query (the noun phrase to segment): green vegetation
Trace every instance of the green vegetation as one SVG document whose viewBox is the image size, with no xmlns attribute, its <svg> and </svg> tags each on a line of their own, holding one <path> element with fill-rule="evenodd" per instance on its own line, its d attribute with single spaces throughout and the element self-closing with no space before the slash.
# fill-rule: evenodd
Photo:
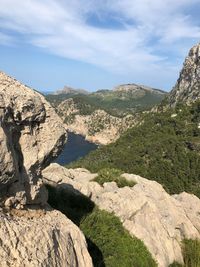
<svg viewBox="0 0 200 267">
<path fill-rule="evenodd" d="M 189 240 L 187 239 L 183 241 L 182 251 L 184 260 L 184 265 L 182 265 L 178 263 L 175 262 L 168 267 L 200 267 L 200 241 L 198 240 Z"/>
<path fill-rule="evenodd" d="M 48 186 L 49 196 L 49 204 L 54 208 L 59 210 L 63 213 L 75 223 L 78 225 L 85 235 L 88 243 L 88 249 L 92 258 L 95 267 L 153 267 L 157 266 L 151 255 L 141 240 L 130 236 L 128 232 L 123 227 L 121 222 L 116 216 L 105 211 L 99 210 L 90 199 L 81 194 L 70 185 L 66 185 L 65 189 L 58 189 Z"/>
<path fill-rule="evenodd" d="M 115 181 L 118 186 L 119 187 L 123 187 L 127 186 L 131 187 L 135 185 L 135 182 L 133 181 L 129 181 L 120 175 L 124 172 L 114 168 L 108 169 L 110 168 L 107 168 L 100 170 L 97 177 L 93 179 L 97 182 L 101 185 L 102 185 L 107 182 L 110 182 Z"/>
<path fill-rule="evenodd" d="M 46 95 L 46 99 L 53 105 L 56 107 L 64 100 L 72 98 L 80 111 L 80 115 L 90 115 L 94 111 L 98 109 L 103 109 L 108 113 L 115 116 L 121 117 L 127 114 L 133 113 L 151 108 L 156 104 L 158 104 L 165 98 L 165 94 L 155 92 L 147 91 L 142 89 L 137 92 L 133 91 L 119 91 L 103 90 L 93 93 L 85 95 L 86 94 L 78 94 L 74 95 L 72 94 Z"/>
<path fill-rule="evenodd" d="M 125 172 L 137 174 L 147 178 L 155 180 L 162 184 L 169 193 L 178 193 L 184 191 L 190 192 L 200 196 L 200 130 L 199 126 L 200 122 L 200 102 L 197 102 L 190 107 L 178 105 L 175 110 L 168 110 L 164 112 L 144 114 L 143 123 L 129 130 L 114 143 L 100 148 L 92 152 L 85 157 L 71 164 L 70 167 L 83 167 L 88 169 L 93 172 L 97 172 L 105 168 L 118 168 Z"/>
<path fill-rule="evenodd" d="M 183 253 L 185 266 L 183 267 L 200 267 L 200 241 L 198 240 L 184 240 L 183 245 Z"/>
</svg>

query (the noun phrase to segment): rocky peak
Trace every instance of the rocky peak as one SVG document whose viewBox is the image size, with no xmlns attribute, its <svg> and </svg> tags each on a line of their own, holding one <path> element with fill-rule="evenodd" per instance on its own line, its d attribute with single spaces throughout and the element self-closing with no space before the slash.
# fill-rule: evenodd
<svg viewBox="0 0 200 267">
<path fill-rule="evenodd" d="M 130 84 L 124 84 L 114 87 L 113 91 L 124 92 L 135 92 L 133 91 L 137 92 L 139 91 L 143 92 L 141 91 L 148 92 L 152 92 L 160 94 L 165 94 L 167 93 L 161 90 L 149 87 L 144 85 L 140 85 L 132 83 Z"/>
<path fill-rule="evenodd" d="M 170 106 L 174 107 L 178 102 L 183 102 L 187 104 L 189 104 L 195 101 L 200 98 L 200 43 L 191 48 L 187 57 L 186 58 L 178 80 L 175 86 L 168 97 Z"/>
<path fill-rule="evenodd" d="M 73 95 L 80 94 L 88 94 L 88 91 L 83 89 L 75 89 L 71 87 L 67 86 L 64 86 L 64 88 L 60 90 L 58 90 L 54 93 L 55 95 L 64 94 L 69 94 Z"/>
</svg>

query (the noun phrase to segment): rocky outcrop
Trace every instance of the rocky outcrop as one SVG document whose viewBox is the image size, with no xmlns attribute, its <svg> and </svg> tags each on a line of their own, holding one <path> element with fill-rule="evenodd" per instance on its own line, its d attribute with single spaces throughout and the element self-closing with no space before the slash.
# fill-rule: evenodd
<svg viewBox="0 0 200 267">
<path fill-rule="evenodd" d="M 182 102 L 188 104 L 190 104 L 200 98 L 200 44 L 198 44 L 191 48 L 188 55 L 186 58 L 178 80 L 175 86 L 168 96 L 169 104 L 173 108 L 178 102 Z"/>
<path fill-rule="evenodd" d="M 185 238 L 191 239 L 200 238 L 200 217 L 199 213 L 200 207 L 200 201 L 196 196 L 185 193 L 171 196 L 165 191 L 161 185 L 154 181 L 148 180 L 136 175 L 130 174 L 122 174 L 125 178 L 136 182 L 135 186 L 131 188 L 130 187 L 118 188 L 115 182 L 106 183 L 101 187 L 97 182 L 92 181 L 97 174 L 92 174 L 88 171 L 84 169 L 67 169 L 56 164 L 52 164 L 43 171 L 43 179 L 47 183 L 57 187 L 57 190 L 65 188 L 68 190 L 78 190 L 89 197 L 102 209 L 112 212 L 119 217 L 122 222 L 124 227 L 128 230 L 130 234 L 142 240 L 158 263 L 159 267 L 166 267 L 174 261 L 183 262 L 181 247 L 181 241 Z"/>
<path fill-rule="evenodd" d="M 67 267 L 79 267 L 92 266 L 92 262 L 87 250 L 85 239 L 79 229 L 69 220 L 59 212 L 53 210 L 48 207 L 46 203 L 47 199 L 47 192 L 41 178 L 41 172 L 58 154 L 64 145 L 66 138 L 66 133 L 61 120 L 49 104 L 42 95 L 3 73 L 4 72 L 0 72 L 0 146 L 1 150 L 0 161 L 0 266 L 5 267 L 9 266 L 18 267 Z"/>
<path fill-rule="evenodd" d="M 121 118 L 110 115 L 106 111 L 102 110 L 96 110 L 89 115 L 81 115 L 79 109 L 71 98 L 62 102 L 57 108 L 58 113 L 64 121 L 66 130 L 84 136 L 86 140 L 99 144 L 106 145 L 110 143 L 115 142 L 120 136 L 124 132 L 130 127 L 133 127 L 137 121 L 137 114 L 133 115 L 128 115 Z"/>
<path fill-rule="evenodd" d="M 60 212 L 53 210 L 12 210 L 11 214 L 0 213 L 0 218 L 1 222 L 0 227 L 0 266 L 5 267 L 7 266 L 12 267 L 87 267 L 92 267 L 92 262 L 87 250 L 87 247 L 85 239 L 78 227 L 76 226 Z"/>
<path fill-rule="evenodd" d="M 41 170 L 47 166 L 59 153 L 66 139 L 66 132 L 61 121 L 53 109 L 42 95 L 21 84 L 21 83 L 8 76 L 0 71 L 0 121 L 1 125 L 0 132 L 1 149 L 0 160 L 0 181 L 1 201 L 5 201 L 8 205 L 41 204 L 46 202 L 47 196 L 43 187 L 41 177 Z M 5 199 L 11 197 L 8 201 Z"/>
</svg>

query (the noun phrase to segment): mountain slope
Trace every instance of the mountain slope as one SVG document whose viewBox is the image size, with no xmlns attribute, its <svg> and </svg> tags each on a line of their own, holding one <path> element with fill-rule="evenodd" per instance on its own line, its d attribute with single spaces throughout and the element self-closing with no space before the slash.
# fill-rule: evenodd
<svg viewBox="0 0 200 267">
<path fill-rule="evenodd" d="M 64 121 L 67 130 L 85 136 L 87 140 L 105 145 L 117 140 L 122 133 L 126 131 L 129 127 L 133 127 L 137 122 L 139 117 L 138 112 L 151 108 L 154 105 L 160 103 L 163 98 L 165 97 L 166 93 L 160 90 L 154 89 L 149 87 L 132 84 L 118 86 L 118 87 L 113 90 L 102 90 L 89 94 L 74 94 L 69 89 L 66 94 L 48 95 L 46 97 L 56 108 L 58 113 Z"/>
<path fill-rule="evenodd" d="M 200 197 L 200 105 L 199 96 L 200 80 L 197 78 L 200 72 L 199 55 L 199 45 L 192 48 L 186 60 L 177 83 L 167 99 L 161 104 L 167 107 L 158 113 L 154 112 L 147 114 L 143 114 L 143 123 L 129 130 L 114 143 L 102 148 L 98 149 L 76 163 L 72 164 L 72 166 L 86 167 L 92 171 L 97 171 L 106 167 L 113 167 L 118 168 L 126 172 L 138 174 L 149 179 L 154 179 L 163 185 L 171 193 L 176 193 L 184 191 L 192 192 Z M 187 76 L 189 82 L 186 84 Z M 175 107 L 170 109 L 169 107 Z"/>
</svg>

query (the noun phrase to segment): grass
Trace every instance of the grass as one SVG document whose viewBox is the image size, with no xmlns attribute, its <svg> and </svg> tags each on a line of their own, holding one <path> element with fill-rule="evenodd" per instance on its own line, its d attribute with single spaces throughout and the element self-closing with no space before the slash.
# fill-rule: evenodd
<svg viewBox="0 0 200 267">
<path fill-rule="evenodd" d="M 114 168 L 107 168 L 100 170 L 97 177 L 93 179 L 101 185 L 108 182 L 116 182 L 117 186 L 121 188 L 126 186 L 133 187 L 136 183 L 133 181 L 129 181 L 120 175 L 124 172 Z"/>
<path fill-rule="evenodd" d="M 182 241 L 182 250 L 184 261 L 184 265 L 178 264 L 180 263 L 175 262 L 168 267 L 200 267 L 200 240 L 196 240 L 186 239 Z"/>
<path fill-rule="evenodd" d="M 88 249 L 93 261 L 94 267 L 156 267 L 157 265 L 142 241 L 135 237 L 131 237 L 129 233 L 124 229 L 121 222 L 115 215 L 102 210 L 99 210 L 91 200 L 77 191 L 71 185 L 61 189 L 48 186 L 49 198 L 48 203 L 54 208 L 59 210 L 75 223 L 78 225 L 85 235 L 88 245 Z"/>
</svg>

